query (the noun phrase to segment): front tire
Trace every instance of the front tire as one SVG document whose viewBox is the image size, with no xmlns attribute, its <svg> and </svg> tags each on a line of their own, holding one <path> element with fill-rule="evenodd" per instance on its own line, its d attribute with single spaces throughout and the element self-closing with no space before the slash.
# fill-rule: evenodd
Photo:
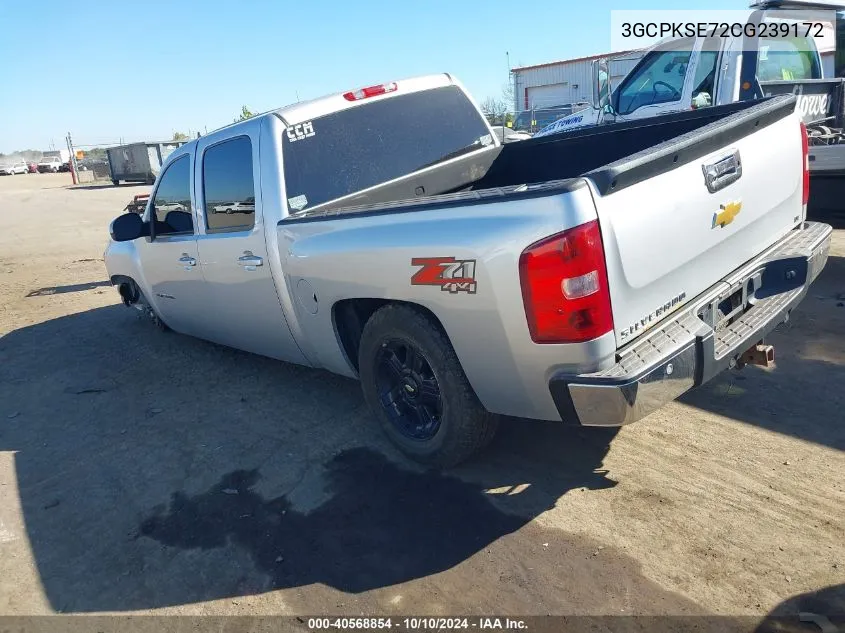
<svg viewBox="0 0 845 633">
<path fill-rule="evenodd" d="M 407 456 L 417 462 L 436 467 L 450 467 L 464 461 L 487 445 L 494 436 L 499 420 L 483 408 L 464 373 L 452 346 L 442 329 L 427 315 L 409 306 L 390 304 L 375 312 L 364 327 L 359 352 L 359 370 L 364 396 L 390 440 Z"/>
</svg>

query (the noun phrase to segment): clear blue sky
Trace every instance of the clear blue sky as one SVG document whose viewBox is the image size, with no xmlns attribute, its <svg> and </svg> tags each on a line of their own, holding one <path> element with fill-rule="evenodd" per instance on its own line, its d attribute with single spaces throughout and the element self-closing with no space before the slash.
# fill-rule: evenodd
<svg viewBox="0 0 845 633">
<path fill-rule="evenodd" d="M 69 130 L 78 144 L 170 138 L 174 131 L 213 129 L 231 122 L 244 104 L 254 111 L 264 111 L 302 99 L 419 74 L 447 71 L 459 77 L 478 100 L 499 95 L 509 76 L 505 52 L 509 50 L 511 67 L 609 51 L 610 10 L 678 8 L 741 9 L 748 5 L 744 0 L 706 0 L 695 6 L 667 0 L 506 0 L 409 0 L 341 0 L 312 2 L 231 0 L 124 2 L 120 0 L 0 0 L 0 153 L 23 149 L 47 149 L 52 141 L 58 148 Z"/>
</svg>

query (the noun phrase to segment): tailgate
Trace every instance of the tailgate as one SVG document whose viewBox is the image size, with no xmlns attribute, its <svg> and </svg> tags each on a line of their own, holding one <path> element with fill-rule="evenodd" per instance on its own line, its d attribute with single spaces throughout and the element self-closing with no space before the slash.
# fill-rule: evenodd
<svg viewBox="0 0 845 633">
<path fill-rule="evenodd" d="M 662 144 L 651 150 L 589 173 L 604 244 L 617 346 L 625 345 L 776 242 L 803 219 L 802 190 L 802 136 L 793 100 L 775 99 L 717 121 L 697 131 Z"/>
</svg>

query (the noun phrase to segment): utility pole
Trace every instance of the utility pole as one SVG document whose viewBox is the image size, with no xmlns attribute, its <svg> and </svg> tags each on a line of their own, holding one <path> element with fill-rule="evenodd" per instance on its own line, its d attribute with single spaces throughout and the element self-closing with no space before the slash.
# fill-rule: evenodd
<svg viewBox="0 0 845 633">
<path fill-rule="evenodd" d="M 73 147 L 72 140 L 70 132 L 68 132 L 66 139 L 69 156 L 70 166 L 72 177 L 72 184 L 78 184 L 78 168 Z"/>
<path fill-rule="evenodd" d="M 512 80 L 512 73 L 509 58 L 509 51 L 506 51 L 506 57 L 508 73 L 508 83 L 512 92 L 514 103 L 508 104 L 507 108 L 508 112 L 512 106 L 515 106 L 516 95 L 516 91 L 513 85 Z M 506 127 L 508 115 L 507 110 L 503 116 L 502 127 L 503 125 L 503 139 L 504 137 L 504 128 Z M 515 120 L 516 110 L 514 110 L 514 118 Z"/>
</svg>

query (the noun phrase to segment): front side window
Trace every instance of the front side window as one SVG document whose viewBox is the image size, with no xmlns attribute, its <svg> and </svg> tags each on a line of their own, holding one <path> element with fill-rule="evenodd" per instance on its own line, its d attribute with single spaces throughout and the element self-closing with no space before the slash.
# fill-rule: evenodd
<svg viewBox="0 0 845 633">
<path fill-rule="evenodd" d="M 190 190 L 190 157 L 186 154 L 169 165 L 159 179 L 159 183 L 152 204 L 152 212 L 155 219 L 155 235 L 161 235 L 187 233 L 193 233 L 193 221 Z"/>
<path fill-rule="evenodd" d="M 206 224 L 208 229 L 214 232 L 251 230 L 255 223 L 255 191 L 253 173 L 252 145 L 249 137 L 242 136 L 214 145 L 206 150 L 203 157 L 203 180 Z"/>
<path fill-rule="evenodd" d="M 680 101 L 682 94 L 693 43 L 693 39 L 683 39 L 673 44 L 671 49 L 656 50 L 648 54 L 625 81 L 618 93 L 616 110 L 620 114 L 629 114 L 643 106 Z"/>
</svg>

